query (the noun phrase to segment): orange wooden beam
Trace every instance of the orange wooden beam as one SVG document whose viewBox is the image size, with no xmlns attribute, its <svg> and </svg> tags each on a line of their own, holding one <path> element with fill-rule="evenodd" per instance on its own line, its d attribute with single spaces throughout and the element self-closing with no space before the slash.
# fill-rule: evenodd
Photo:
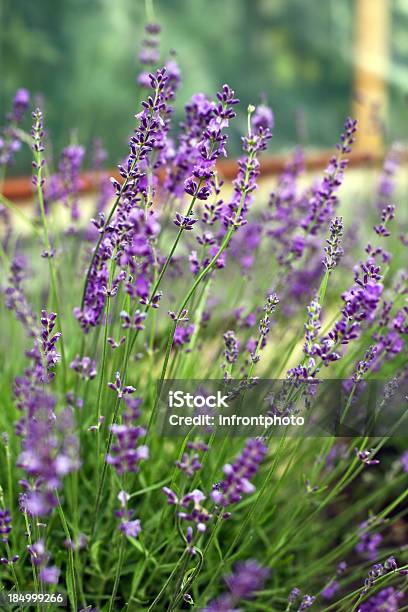
<svg viewBox="0 0 408 612">
<path fill-rule="evenodd" d="M 8 178 L 4 184 L 3 191 L 3 195 L 14 202 L 32 198 L 33 194 L 33 188 L 30 177 L 24 176 Z M 261 175 L 263 178 L 281 173 L 290 159 L 287 155 L 273 155 L 269 156 L 264 156 L 261 161 Z M 311 153 L 305 156 L 305 165 L 307 170 L 312 171 L 323 170 L 334 151 L 330 151 L 320 151 L 315 153 Z M 381 156 L 366 152 L 360 151 L 350 156 L 350 166 L 363 166 L 376 164 L 381 162 Z M 81 193 L 91 193 L 95 191 L 98 184 L 98 173 L 92 172 L 85 172 L 81 174 Z M 218 172 L 227 180 L 231 180 L 236 177 L 237 169 L 237 162 L 234 160 L 221 160 L 218 165 Z M 118 172 L 112 169 L 106 172 L 111 176 L 120 179 Z"/>
</svg>

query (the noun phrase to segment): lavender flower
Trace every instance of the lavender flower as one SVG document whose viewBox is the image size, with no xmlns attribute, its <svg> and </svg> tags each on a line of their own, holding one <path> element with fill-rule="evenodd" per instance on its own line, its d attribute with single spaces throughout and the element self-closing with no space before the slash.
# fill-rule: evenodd
<svg viewBox="0 0 408 612">
<path fill-rule="evenodd" d="M 17 130 L 15 129 L 22 123 L 25 114 L 29 106 L 30 98 L 29 92 L 26 89 L 22 88 L 17 90 L 12 105 L 12 110 L 6 117 L 8 124 L 0 129 L 0 167 L 10 165 L 13 163 L 15 154 L 21 147 L 21 139 Z"/>
<path fill-rule="evenodd" d="M 8 543 L 8 537 L 11 531 L 12 527 L 12 521 L 10 512 L 8 508 L 2 509 L 0 507 L 0 538 L 3 543 Z"/>
<path fill-rule="evenodd" d="M 224 580 L 225 581 L 230 590 L 233 599 L 238 601 L 242 600 L 249 599 L 253 596 L 253 593 L 260 589 L 269 575 L 269 569 L 261 566 L 256 560 L 248 560 L 248 561 L 238 564 L 234 572 Z"/>
<path fill-rule="evenodd" d="M 359 460 L 363 462 L 365 464 L 370 466 L 379 464 L 381 462 L 377 459 L 372 459 L 371 457 L 374 449 L 368 450 L 360 450 L 357 448 L 355 448 L 355 452 Z"/>
<path fill-rule="evenodd" d="M 110 429 L 115 439 L 111 446 L 110 452 L 106 458 L 107 463 L 113 466 L 119 474 L 123 474 L 127 472 L 138 472 L 140 461 L 149 459 L 149 448 L 145 445 L 138 445 L 139 439 L 145 436 L 146 430 L 142 427 L 135 425 L 135 421 L 139 418 L 140 414 L 139 407 L 141 400 L 140 398 L 129 398 L 126 402 L 126 407 L 123 413 L 123 424 L 113 424 Z"/>
<path fill-rule="evenodd" d="M 267 129 L 272 131 L 274 124 L 274 116 L 273 112 L 271 108 L 265 104 L 259 104 L 256 108 L 251 118 L 251 124 L 254 131 L 258 133 Z"/>
<path fill-rule="evenodd" d="M 257 158 L 260 152 L 266 150 L 268 141 L 273 137 L 268 127 L 264 129 L 261 125 L 242 139 L 245 156 L 238 161 L 239 169 L 237 177 L 233 182 L 234 189 L 234 193 L 229 204 L 224 207 L 223 213 L 224 227 L 232 226 L 237 227 L 246 223 L 246 215 L 253 198 L 253 193 L 257 187 L 257 178 L 259 174 L 260 165 Z"/>
<path fill-rule="evenodd" d="M 291 605 L 300 597 L 301 593 L 300 589 L 296 587 L 294 587 L 289 594 L 288 599 L 288 604 Z"/>
<path fill-rule="evenodd" d="M 198 454 L 194 454 L 190 455 L 187 453 L 183 453 L 181 460 L 178 460 L 175 462 L 176 466 L 188 476 L 190 477 L 196 472 L 200 470 L 202 466 L 201 465 Z"/>
<path fill-rule="evenodd" d="M 400 608 L 399 602 L 403 599 L 404 595 L 401 591 L 396 591 L 394 587 L 388 587 L 383 589 L 370 598 L 366 601 L 360 604 L 359 608 L 359 612 L 378 612 L 380 609 L 389 612 L 397 612 Z"/>
<path fill-rule="evenodd" d="M 127 504 L 131 496 L 125 491 L 121 490 L 117 496 L 120 502 L 121 508 L 115 512 L 116 516 L 121 519 L 120 523 L 118 527 L 119 531 L 124 534 L 125 537 L 131 537 L 135 538 L 139 535 L 142 530 L 140 520 L 132 518 L 134 514 L 133 510 L 127 508 Z"/>
<path fill-rule="evenodd" d="M 43 582 L 51 584 L 57 584 L 59 579 L 60 569 L 54 566 L 47 565 L 51 555 L 45 550 L 45 544 L 43 539 L 40 539 L 32 545 L 27 547 L 29 553 L 33 564 L 39 568 L 39 577 Z"/>
<path fill-rule="evenodd" d="M 27 89 L 21 88 L 16 91 L 15 96 L 13 100 L 13 105 L 11 113 L 8 116 L 9 121 L 17 124 L 21 123 L 26 112 L 29 106 L 30 99 L 30 95 Z"/>
<path fill-rule="evenodd" d="M 173 344 L 174 347 L 181 347 L 189 343 L 195 328 L 193 324 L 187 325 L 189 326 L 177 325 L 174 333 Z"/>
<path fill-rule="evenodd" d="M 273 241 L 272 245 L 276 253 L 276 257 L 279 263 L 284 264 L 288 262 L 289 255 L 295 244 L 293 234 L 298 231 L 301 217 L 304 213 L 306 199 L 303 195 L 298 193 L 297 182 L 300 175 L 304 169 L 304 162 L 302 150 L 298 149 L 294 152 L 293 161 L 287 164 L 281 176 L 279 177 L 277 190 L 270 194 L 269 207 L 274 209 L 273 212 L 268 212 L 265 216 L 265 221 L 273 222 L 274 226 L 266 232 L 272 237 Z M 305 247 L 305 241 L 303 237 L 297 237 L 296 242 L 300 241 L 300 245 L 297 245 L 294 252 L 295 256 L 301 256 Z"/>
<path fill-rule="evenodd" d="M 63 149 L 58 167 L 58 172 L 51 176 L 45 195 L 45 200 L 47 208 L 52 201 L 61 200 L 63 204 L 71 210 L 71 217 L 72 221 L 78 221 L 80 216 L 79 212 L 78 201 L 79 192 L 82 186 L 80 175 L 81 168 L 85 154 L 85 148 L 79 145 L 71 145 Z"/>
<path fill-rule="evenodd" d="M 25 437 L 22 443 L 22 451 L 18 460 L 18 466 L 25 470 L 28 476 L 35 479 L 34 487 L 26 480 L 19 481 L 25 490 L 20 499 L 20 504 L 27 514 L 37 516 L 47 515 L 56 504 L 54 491 L 61 487 L 63 478 L 68 474 L 78 469 L 80 464 L 78 457 L 78 441 L 74 433 L 74 424 L 71 410 L 66 409 L 57 415 L 47 409 L 45 405 L 36 406 L 36 418 L 27 420 L 27 429 Z"/>
<path fill-rule="evenodd" d="M 338 202 L 337 191 L 343 180 L 343 174 L 348 162 L 344 159 L 344 155 L 350 152 L 353 143 L 356 130 L 356 121 L 347 117 L 344 127 L 344 131 L 341 135 L 340 142 L 337 146 L 339 152 L 337 157 L 332 157 L 327 168 L 323 179 L 319 186 L 313 190 L 313 194 L 309 201 L 308 212 L 301 222 L 302 229 L 311 234 L 315 235 L 319 229 L 332 214 L 334 209 Z"/>
<path fill-rule="evenodd" d="M 108 382 L 108 387 L 117 393 L 118 399 L 122 399 L 125 395 L 129 395 L 135 392 L 137 390 L 132 386 L 122 386 L 122 382 L 121 380 L 120 373 L 116 372 L 115 378 L 115 382 Z"/>
<path fill-rule="evenodd" d="M 146 317 L 146 313 L 141 312 L 140 310 L 136 310 L 132 317 L 125 311 L 121 311 L 120 316 L 122 323 L 122 327 L 125 329 L 129 329 L 129 328 L 141 331 L 145 328 L 143 322 Z"/>
<path fill-rule="evenodd" d="M 254 598 L 257 591 L 261 590 L 270 573 L 269 569 L 261 566 L 256 560 L 251 559 L 241 563 L 237 564 L 233 572 L 224 579 L 229 591 L 210 603 L 204 608 L 205 612 L 223 612 L 236 610 L 237 604 L 246 600 L 250 600 Z"/>
<path fill-rule="evenodd" d="M 210 101 L 205 95 L 200 93 L 194 95 L 189 103 L 185 106 L 185 119 L 180 126 L 180 133 L 178 145 L 164 184 L 166 190 L 175 197 L 182 197 L 184 190 L 184 182 L 192 172 L 195 165 L 201 158 L 197 143 L 201 141 L 202 135 L 208 127 L 213 117 L 213 112 L 215 107 L 215 103 Z"/>
<path fill-rule="evenodd" d="M 223 469 L 225 477 L 221 482 L 214 486 L 211 497 L 216 504 L 225 508 L 241 500 L 243 494 L 249 494 L 255 492 L 255 486 L 249 481 L 257 472 L 262 461 L 267 452 L 267 448 L 261 439 L 248 439 L 242 452 L 237 457 L 233 464 L 225 464 Z"/>
<path fill-rule="evenodd" d="M 400 462 L 403 470 L 408 473 L 408 451 L 406 451 L 401 455 L 400 459 Z"/>
<path fill-rule="evenodd" d="M 36 108 L 33 112 L 32 115 L 34 122 L 31 131 L 31 135 L 33 143 L 32 148 L 36 159 L 33 163 L 33 167 L 34 173 L 32 177 L 32 182 L 35 187 L 43 188 L 45 184 L 45 179 L 41 177 L 39 186 L 38 183 L 38 177 L 37 173 L 45 164 L 45 160 L 41 158 L 41 154 L 44 150 L 44 144 L 43 140 L 45 134 L 43 126 L 43 115 L 40 109 Z"/>
<path fill-rule="evenodd" d="M 259 331 L 261 339 L 261 344 L 260 348 L 264 348 L 268 336 L 270 331 L 270 317 L 275 311 L 279 303 L 278 296 L 274 293 L 269 295 L 268 296 L 265 305 L 263 309 L 265 313 L 259 324 Z"/>
<path fill-rule="evenodd" d="M 130 153 L 125 163 L 119 166 L 119 171 L 123 180 L 122 184 L 114 179 L 112 181 L 116 194 L 116 200 L 109 216 L 109 223 L 104 224 L 94 251 L 87 277 L 81 307 L 75 308 L 74 313 L 85 332 L 98 325 L 101 319 L 107 295 L 106 289 L 109 283 L 109 270 L 108 263 L 116 251 L 116 259 L 123 268 L 114 283 L 116 293 L 120 282 L 126 282 L 126 291 L 133 297 L 139 296 L 144 305 L 150 304 L 148 298 L 154 259 L 151 242 L 160 230 L 155 213 L 151 210 L 146 214 L 140 206 L 140 201 L 149 208 L 153 191 L 147 178 L 147 169 L 153 164 L 155 170 L 163 163 L 162 154 L 165 149 L 170 117 L 172 110 L 168 103 L 174 95 L 171 83 L 164 68 L 149 76 L 151 86 L 154 91 L 154 97 L 149 96 L 142 104 L 143 111 L 137 115 L 139 124 L 129 142 Z M 159 295 L 152 297 L 152 307 L 158 307 Z"/>
<path fill-rule="evenodd" d="M 363 530 L 360 536 L 359 542 L 357 544 L 355 549 L 357 553 L 362 555 L 373 561 L 377 558 L 378 554 L 378 548 L 382 540 L 382 537 L 380 533 L 374 533 L 370 534 L 365 531 L 366 527 L 366 523 L 362 523 L 359 528 Z"/>
<path fill-rule="evenodd" d="M 207 200 L 211 193 L 211 184 L 210 179 L 212 178 L 214 166 L 217 159 L 220 155 L 225 154 L 225 149 L 226 137 L 221 131 L 229 125 L 229 120 L 236 117 L 232 107 L 240 101 L 234 97 L 234 92 L 228 85 L 224 85 L 221 91 L 217 93 L 218 103 L 212 108 L 210 121 L 205 129 L 201 140 L 197 145 L 199 156 L 193 169 L 190 177 L 185 180 L 185 191 L 190 195 L 200 200 Z"/>
<path fill-rule="evenodd" d="M 383 209 L 381 215 L 381 224 L 374 226 L 374 230 L 379 236 L 388 237 L 390 236 L 390 232 L 387 225 L 395 216 L 395 206 L 389 205 Z"/>
<path fill-rule="evenodd" d="M 255 260 L 255 253 L 261 242 L 263 233 L 263 229 L 261 223 L 249 222 L 239 230 L 241 231 L 235 233 L 231 241 L 230 250 L 233 256 L 237 258 L 241 266 L 243 273 L 247 273 L 253 267 Z"/>
<path fill-rule="evenodd" d="M 134 520 L 122 521 L 119 528 L 122 533 L 127 537 L 131 537 L 136 538 L 141 531 L 141 524 L 139 519 Z"/>
<path fill-rule="evenodd" d="M 298 609 L 298 612 L 302 612 L 305 610 L 311 608 L 316 598 L 315 596 L 307 595 L 306 593 L 302 599 L 301 603 Z"/>
<path fill-rule="evenodd" d="M 16 317 L 22 324 L 29 336 L 35 336 L 38 334 L 37 323 L 32 309 L 26 297 L 23 286 L 24 280 L 28 277 L 27 266 L 27 262 L 24 256 L 20 255 L 16 255 L 13 259 L 10 266 L 9 285 L 5 290 L 5 302 L 8 309 L 13 311 Z"/>
<path fill-rule="evenodd" d="M 344 229 L 342 217 L 336 217 L 331 221 L 330 228 L 330 236 L 327 240 L 327 245 L 325 248 L 326 255 L 322 261 L 325 267 L 328 271 L 332 271 L 338 264 L 339 260 L 343 253 L 343 250 L 341 246 L 341 242 Z"/>
<path fill-rule="evenodd" d="M 139 55 L 139 61 L 145 66 L 151 68 L 158 63 L 160 56 L 158 49 L 159 43 L 159 36 L 161 29 L 160 24 L 151 23 L 145 24 L 145 38 L 142 42 L 142 46 Z M 143 71 L 139 75 L 137 79 L 138 84 L 148 89 L 150 86 L 149 72 Z"/>
<path fill-rule="evenodd" d="M 392 146 L 385 159 L 378 187 L 378 193 L 377 206 L 379 210 L 383 210 L 386 205 L 390 200 L 394 193 L 396 185 L 395 180 L 395 176 L 401 161 L 401 152 L 399 144 L 396 144 Z"/>
<path fill-rule="evenodd" d="M 369 323 L 374 320 L 384 287 L 379 281 L 381 280 L 380 268 L 370 255 L 366 261 L 355 268 L 354 283 L 350 289 L 342 294 L 342 298 L 345 304 L 340 318 L 326 335 L 313 345 L 312 355 L 319 357 L 325 366 L 342 357 L 336 350 L 342 345 L 346 345 L 360 336 L 363 322 Z M 293 378 L 306 379 L 314 378 L 318 372 L 318 368 L 314 366 L 314 360 L 311 361 L 311 367 L 305 368 L 303 364 L 290 371 L 289 376 Z"/>
<path fill-rule="evenodd" d="M 354 383 L 357 383 L 361 381 L 372 366 L 372 365 L 375 360 L 377 353 L 377 346 L 372 346 L 366 351 L 364 359 L 359 361 L 356 365 L 352 378 Z"/>
<path fill-rule="evenodd" d="M 177 226 L 185 230 L 189 231 L 193 230 L 193 226 L 197 221 L 198 220 L 189 216 L 184 216 L 177 212 L 176 211 L 176 216 L 173 222 Z"/>
<path fill-rule="evenodd" d="M 53 369 L 60 359 L 60 355 L 56 351 L 56 344 L 61 336 L 61 332 L 53 333 L 57 316 L 57 314 L 52 312 L 48 314 L 46 310 L 41 310 L 41 319 L 40 319 L 42 328 L 41 333 L 42 347 L 42 352 L 48 379 L 51 380 L 55 375 Z"/>
<path fill-rule="evenodd" d="M 96 377 L 97 373 L 96 366 L 96 361 L 85 355 L 81 360 L 79 355 L 76 355 L 75 359 L 71 363 L 69 367 L 79 374 L 80 377 L 84 380 L 92 380 Z"/>
<path fill-rule="evenodd" d="M 201 467 L 200 459 L 198 453 L 192 453 L 184 452 L 181 459 L 176 461 L 176 466 L 188 476 L 190 477 L 196 472 L 200 470 L 202 466 Z M 208 446 L 201 442 L 189 442 L 187 445 L 188 450 L 198 450 L 204 452 L 208 450 Z"/>
<path fill-rule="evenodd" d="M 183 520 L 194 523 L 198 532 L 202 533 L 206 531 L 207 527 L 206 523 L 209 521 L 212 515 L 202 506 L 202 502 L 207 498 L 200 490 L 196 489 L 185 495 L 180 499 L 169 487 L 163 487 L 162 491 L 164 492 L 170 505 L 175 505 L 182 509 L 178 511 L 178 516 Z M 188 509 L 187 513 L 184 509 Z"/>
<path fill-rule="evenodd" d="M 339 590 L 340 589 L 340 585 L 338 581 L 336 580 L 331 580 L 324 588 L 321 593 L 321 595 L 325 600 L 329 600 L 333 598 Z"/>
<path fill-rule="evenodd" d="M 225 358 L 227 364 L 233 364 L 237 361 L 238 357 L 239 349 L 240 344 L 236 337 L 234 331 L 230 330 L 223 335 L 225 346 L 224 354 Z"/>
</svg>

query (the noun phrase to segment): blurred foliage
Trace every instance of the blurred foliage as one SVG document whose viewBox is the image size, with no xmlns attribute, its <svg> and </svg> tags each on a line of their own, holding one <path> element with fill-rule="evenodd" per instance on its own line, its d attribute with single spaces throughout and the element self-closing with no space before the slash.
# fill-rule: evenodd
<svg viewBox="0 0 408 612">
<path fill-rule="evenodd" d="M 155 17 L 162 25 L 161 47 L 163 59 L 174 49 L 182 69 L 183 83 L 176 102 L 176 119 L 181 118 L 184 103 L 197 90 L 213 95 L 222 82 L 230 83 L 242 101 L 241 119 L 235 122 L 232 145 L 237 153 L 247 103 L 257 103 L 263 96 L 274 108 L 276 124 L 272 149 L 276 151 L 301 141 L 318 146 L 331 146 L 350 108 L 352 81 L 353 0 L 154 0 Z M 111 163 L 122 157 L 126 151 L 126 138 L 132 127 L 134 114 L 138 109 L 141 93 L 136 83 L 139 67 L 137 58 L 146 19 L 144 0 L 36 0 L 2 0 L 1 15 L 0 70 L 2 75 L 0 112 L 6 112 L 15 89 L 24 86 L 44 99 L 46 122 L 57 152 L 73 137 L 86 144 L 94 137 L 101 137 L 109 150 Z M 406 73 L 406 40 L 402 34 L 408 18 L 408 0 L 393 0 L 395 36 L 403 42 L 389 75 L 396 107 L 392 115 L 391 133 L 401 134 L 401 125 L 406 113 L 405 95 L 401 87 Z"/>
</svg>

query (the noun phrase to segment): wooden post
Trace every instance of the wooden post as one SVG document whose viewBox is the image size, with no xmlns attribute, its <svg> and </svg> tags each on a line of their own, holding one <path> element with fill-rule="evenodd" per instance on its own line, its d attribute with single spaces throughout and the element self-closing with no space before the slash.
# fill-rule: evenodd
<svg viewBox="0 0 408 612">
<path fill-rule="evenodd" d="M 356 148 L 378 154 L 383 152 L 384 119 L 387 108 L 387 81 L 389 54 L 389 37 L 390 5 L 389 0 L 355 0 L 355 39 L 353 60 L 354 64 L 354 86 L 353 117 L 357 118 L 359 123 L 358 135 L 356 141 Z"/>
</svg>

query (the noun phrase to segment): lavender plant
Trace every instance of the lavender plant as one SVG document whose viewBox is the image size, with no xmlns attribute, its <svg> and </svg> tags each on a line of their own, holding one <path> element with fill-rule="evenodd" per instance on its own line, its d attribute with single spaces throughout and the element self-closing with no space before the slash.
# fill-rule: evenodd
<svg viewBox="0 0 408 612">
<path fill-rule="evenodd" d="M 248 391 L 261 379 L 284 380 L 283 393 L 269 395 L 271 415 L 297 414 L 294 401 L 304 396 L 307 410 L 315 389 L 327 378 L 341 380 L 348 400 L 341 422 L 356 411 L 365 386 L 379 379 L 389 381 L 376 405 L 377 412 L 389 411 L 397 390 L 407 384 L 407 339 L 408 327 L 406 243 L 397 233 L 408 221 L 397 188 L 400 148 L 392 147 L 364 218 L 366 247 L 350 238 L 352 200 L 340 195 L 358 125 L 347 117 L 336 153 L 318 179 L 305 174 L 302 151 L 298 149 L 274 187 L 259 184 L 263 157 L 276 126 L 272 110 L 265 104 L 248 108 L 236 178 L 230 186 L 222 177 L 220 159 L 228 156 L 229 124 L 245 113 L 233 89 L 225 83 L 217 92 L 195 94 L 185 105 L 185 117 L 179 126 L 172 126 L 172 105 L 180 83 L 180 72 L 173 58 L 160 68 L 159 25 L 153 21 L 147 25 L 139 59 L 144 67 L 137 79 L 144 95 L 117 177 L 108 182 L 102 143 L 94 144 L 93 159 L 98 192 L 90 209 L 82 198 L 81 170 L 86 148 L 68 143 L 53 167 L 41 109 L 34 109 L 32 132 L 23 130 L 30 97 L 25 90 L 18 90 L 0 140 L 0 164 L 6 168 L 25 142 L 33 149 L 33 205 L 31 216 L 21 212 L 28 232 L 22 237 L 14 220 L 16 205 L 0 196 L 8 215 L 2 236 L 3 292 L 1 358 L 0 465 L 0 596 L 12 592 L 18 608 L 26 592 L 64 594 L 71 610 L 294 610 L 374 611 L 403 609 L 407 571 L 406 541 L 407 451 L 397 432 L 372 438 L 359 434 L 314 436 L 227 434 L 192 426 L 184 436 L 165 437 L 158 428 L 161 395 L 167 379 L 193 381 L 219 380 L 222 390 L 237 383 L 244 410 Z M 61 222 L 66 207 L 70 218 Z"/>
</svg>

